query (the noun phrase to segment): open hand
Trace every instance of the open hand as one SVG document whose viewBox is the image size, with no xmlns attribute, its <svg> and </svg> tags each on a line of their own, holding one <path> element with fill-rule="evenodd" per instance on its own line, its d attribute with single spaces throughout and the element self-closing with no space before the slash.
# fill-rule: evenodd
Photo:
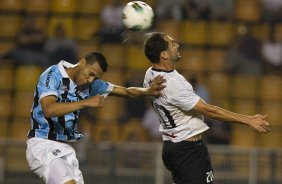
<svg viewBox="0 0 282 184">
<path fill-rule="evenodd" d="M 161 94 L 161 90 L 163 90 L 166 86 L 164 84 L 166 81 L 163 76 L 159 75 L 155 77 L 152 82 L 148 92 L 149 92 L 149 95 L 156 96 L 160 95 Z"/>
<path fill-rule="evenodd" d="M 256 115 L 252 116 L 251 115 L 250 122 L 249 126 L 255 130 L 262 133 L 266 133 L 270 132 L 270 127 L 268 126 L 270 126 L 269 122 L 268 122 L 265 120 L 267 116 L 265 113 L 265 115 L 258 114 Z"/>
</svg>

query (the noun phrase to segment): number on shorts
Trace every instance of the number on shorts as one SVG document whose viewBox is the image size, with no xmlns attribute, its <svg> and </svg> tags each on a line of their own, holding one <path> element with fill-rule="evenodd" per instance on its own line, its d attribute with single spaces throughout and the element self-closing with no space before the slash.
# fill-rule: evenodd
<svg viewBox="0 0 282 184">
<path fill-rule="evenodd" d="M 207 178 L 205 179 L 207 179 L 207 183 L 209 183 L 213 181 L 213 173 L 214 172 L 210 171 L 205 174 L 207 174 Z"/>
</svg>

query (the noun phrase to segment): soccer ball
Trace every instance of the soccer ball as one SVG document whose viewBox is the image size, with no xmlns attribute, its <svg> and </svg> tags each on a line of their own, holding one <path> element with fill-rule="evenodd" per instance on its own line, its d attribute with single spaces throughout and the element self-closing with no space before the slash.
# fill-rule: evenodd
<svg viewBox="0 0 282 184">
<path fill-rule="evenodd" d="M 136 31 L 146 30 L 152 26 L 154 15 L 154 13 L 151 7 L 147 4 L 141 1 L 131 1 L 124 6 L 122 13 L 122 19 L 125 26 L 126 27 L 131 30 Z"/>
</svg>

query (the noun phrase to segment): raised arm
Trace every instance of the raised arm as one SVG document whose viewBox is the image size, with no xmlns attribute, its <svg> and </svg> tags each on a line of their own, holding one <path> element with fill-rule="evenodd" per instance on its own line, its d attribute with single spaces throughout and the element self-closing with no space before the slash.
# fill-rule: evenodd
<svg viewBox="0 0 282 184">
<path fill-rule="evenodd" d="M 128 87 L 128 88 L 120 86 L 115 86 L 110 94 L 110 95 L 114 96 L 125 97 L 129 97 L 148 96 L 155 96 L 160 95 L 162 88 L 163 90 L 166 86 L 164 85 L 165 81 L 165 80 L 162 76 L 158 75 L 160 76 L 155 77 L 152 83 L 151 87 L 147 88 L 135 87 Z"/>
<path fill-rule="evenodd" d="M 224 121 L 239 123 L 246 125 L 247 125 L 257 131 L 262 133 L 266 133 L 270 131 L 269 124 L 266 120 L 265 121 L 267 115 L 262 115 L 258 114 L 253 116 L 249 116 L 232 112 L 216 106 L 205 103 L 203 100 L 199 100 L 199 102 L 194 106 L 193 110 L 195 110 L 208 117 L 219 120 Z"/>
<path fill-rule="evenodd" d="M 56 97 L 51 95 L 52 96 L 47 96 L 42 98 L 40 102 L 42 107 L 43 112 L 45 117 L 49 118 L 50 117 L 58 116 L 62 116 L 69 113 L 74 112 L 74 111 L 89 107 L 102 107 L 104 103 L 104 97 L 100 95 L 95 95 L 97 96 L 90 97 L 87 99 L 75 102 L 69 102 L 65 103 L 57 102 L 57 98 Z"/>
</svg>

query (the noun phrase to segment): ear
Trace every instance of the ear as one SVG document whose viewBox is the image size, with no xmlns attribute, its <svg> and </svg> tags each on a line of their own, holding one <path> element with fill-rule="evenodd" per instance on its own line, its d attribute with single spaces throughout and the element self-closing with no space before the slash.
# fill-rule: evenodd
<svg viewBox="0 0 282 184">
<path fill-rule="evenodd" d="M 165 61 L 168 57 L 168 55 L 167 51 L 162 51 L 160 55 L 160 58 L 163 58 Z"/>
<path fill-rule="evenodd" d="M 83 59 L 79 60 L 78 64 L 79 66 L 83 66 L 86 65 L 86 61 L 85 58 L 81 58 Z"/>
</svg>

